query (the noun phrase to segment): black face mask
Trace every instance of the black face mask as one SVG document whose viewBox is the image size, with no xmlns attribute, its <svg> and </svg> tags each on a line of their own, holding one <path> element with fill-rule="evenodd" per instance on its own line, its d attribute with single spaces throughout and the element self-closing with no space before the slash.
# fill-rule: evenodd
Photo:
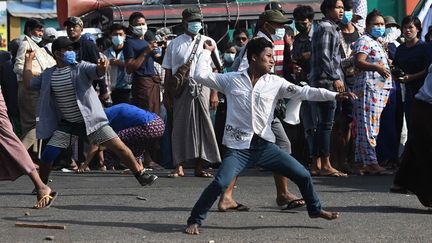
<svg viewBox="0 0 432 243">
<path fill-rule="evenodd" d="M 304 24 L 295 23 L 295 27 L 300 33 L 304 33 L 308 31 L 308 27 Z"/>
</svg>

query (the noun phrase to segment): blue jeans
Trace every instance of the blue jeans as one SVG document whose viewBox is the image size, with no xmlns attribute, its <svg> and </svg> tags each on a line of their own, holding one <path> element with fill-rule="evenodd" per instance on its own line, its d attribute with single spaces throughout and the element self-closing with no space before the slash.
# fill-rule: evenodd
<svg viewBox="0 0 432 243">
<path fill-rule="evenodd" d="M 317 129 L 315 137 L 312 155 L 316 157 L 322 157 L 330 155 L 330 144 L 332 128 L 335 114 L 336 106 L 336 101 L 329 101 L 325 102 L 314 102 L 314 111 L 316 115 L 317 119 Z"/>
<path fill-rule="evenodd" d="M 310 215 L 318 214 L 321 210 L 321 206 L 320 201 L 313 187 L 312 179 L 308 171 L 295 159 L 276 145 L 261 138 L 255 135 L 252 141 L 249 149 L 227 149 L 225 156 L 215 178 L 207 188 L 203 192 L 191 211 L 191 214 L 187 221 L 187 225 L 194 224 L 201 226 L 202 222 L 206 217 L 208 212 L 221 193 L 225 191 L 232 179 L 240 173 L 245 168 L 251 165 L 256 164 L 268 170 L 276 171 L 282 175 L 288 177 L 297 184 L 303 197 L 306 202 L 308 211 Z"/>
<path fill-rule="evenodd" d="M 313 149 L 316 132 L 317 125 L 317 121 L 315 112 L 313 112 L 313 102 L 307 101 L 302 101 L 302 103 L 300 112 L 301 120 L 303 125 L 304 131 L 304 135 L 307 143 L 308 153 L 308 157 L 312 156 Z"/>
</svg>

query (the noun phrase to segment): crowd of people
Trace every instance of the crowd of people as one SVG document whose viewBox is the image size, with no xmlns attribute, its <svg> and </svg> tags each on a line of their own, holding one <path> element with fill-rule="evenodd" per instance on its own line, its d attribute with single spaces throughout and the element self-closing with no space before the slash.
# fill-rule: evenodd
<svg viewBox="0 0 432 243">
<path fill-rule="evenodd" d="M 421 21 L 415 16 L 406 16 L 399 25 L 392 16 L 383 16 L 376 8 L 367 14 L 366 0 L 323 0 L 320 9 L 325 18 L 316 21 L 314 9 L 307 5 L 298 5 L 293 12 L 293 20 L 289 20 L 278 2 L 270 2 L 259 16 L 253 31 L 236 27 L 230 42 L 218 43 L 202 33 L 204 18 L 199 8 L 187 8 L 182 13 L 183 34 L 176 35 L 167 27 L 151 31 L 143 14 L 138 11 L 130 15 L 127 26 L 120 23 L 112 24 L 99 39 L 83 33 L 84 25 L 80 17 L 69 17 L 63 24 L 68 36 L 58 36 L 54 28 L 45 28 L 41 20 L 29 19 L 25 24 L 24 37 L 9 42 L 9 51 L 0 53 L 1 92 L 0 97 L 0 180 L 13 180 L 27 173 L 34 183 L 37 196 L 36 208 L 50 207 L 58 194 L 48 186 L 50 172 L 56 163 L 68 160 L 72 169 L 82 173 L 94 167 L 101 169 L 129 168 L 141 185 L 151 185 L 158 177 L 146 171 L 159 166 L 174 168 L 168 177 L 177 178 L 185 176 L 185 169 L 193 168 L 195 177 L 215 178 L 197 201 L 187 222 L 186 233 L 197 234 L 210 208 L 219 196 L 218 211 L 249 211 L 248 207 L 232 198 L 238 174 L 249 165 L 272 171 L 277 192 L 276 204 L 288 209 L 306 206 L 311 218 L 337 219 L 340 213 L 324 211 L 313 185 L 312 176 L 346 177 L 350 175 L 391 175 L 398 168 L 390 191 L 397 193 L 414 193 L 425 207 L 432 207 L 431 160 L 427 154 L 431 147 L 428 141 L 432 136 L 432 45 L 421 38 Z M 289 178 L 300 188 L 301 198 L 288 190 Z M 215 176 L 209 167 L 219 168 Z"/>
</svg>

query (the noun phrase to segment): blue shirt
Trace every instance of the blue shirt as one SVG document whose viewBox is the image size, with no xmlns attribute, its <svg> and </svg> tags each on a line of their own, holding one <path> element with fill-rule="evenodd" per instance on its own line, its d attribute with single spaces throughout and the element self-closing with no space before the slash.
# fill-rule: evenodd
<svg viewBox="0 0 432 243">
<path fill-rule="evenodd" d="M 111 86 L 114 82 L 115 86 L 110 88 L 121 89 L 131 89 L 131 85 L 127 82 L 126 68 L 113 65 L 110 65 L 110 67 L 109 71 L 111 82 Z M 124 55 L 122 50 L 119 52 L 117 54 L 112 46 L 104 52 L 104 55 L 109 59 L 115 59 L 119 60 L 123 62 L 125 61 Z"/>
<path fill-rule="evenodd" d="M 143 53 L 148 46 L 149 44 L 146 40 L 140 39 L 133 37 L 128 37 L 123 49 L 123 54 L 126 61 L 131 58 L 135 59 L 136 58 Z M 148 76 L 153 76 L 155 75 L 154 64 L 154 59 L 153 54 L 149 54 L 151 55 L 147 55 L 145 60 L 142 64 L 141 67 L 134 72 L 134 76 L 141 76 L 139 77 Z"/>
<path fill-rule="evenodd" d="M 396 50 L 394 61 L 394 65 L 400 68 L 407 74 L 414 74 L 426 69 L 427 69 L 430 63 L 430 57 L 428 57 L 429 52 L 427 46 L 424 41 L 419 40 L 416 45 L 411 47 L 407 47 L 405 43 L 400 45 Z M 412 81 L 407 83 L 407 86 L 413 89 L 416 94 L 419 88 L 423 85 L 426 74 L 424 76 Z"/>
<path fill-rule="evenodd" d="M 105 74 L 99 75 L 95 64 L 94 64 L 83 61 L 71 66 L 71 80 L 76 92 L 77 103 L 83 117 L 86 128 L 86 134 L 88 135 L 96 131 L 100 128 L 108 124 L 108 120 L 104 112 L 101 102 L 100 102 L 97 94 L 92 85 L 94 81 Z M 33 90 L 40 91 L 40 95 L 38 101 L 38 106 L 37 113 L 38 119 L 36 126 L 36 136 L 40 139 L 45 139 L 51 137 L 54 131 L 57 130 L 58 124 L 62 117 L 61 112 L 58 107 L 54 93 L 51 90 L 51 80 L 52 74 L 56 67 L 56 66 L 44 70 L 40 76 L 33 78 L 30 82 L 30 88 Z"/>
<path fill-rule="evenodd" d="M 118 132 L 125 129 L 138 126 L 146 125 L 150 122 L 157 118 L 157 114 L 144 110 L 132 105 L 124 103 L 121 103 L 105 109 L 105 112 L 108 118 L 110 126 L 112 127 L 115 132 Z"/>
</svg>

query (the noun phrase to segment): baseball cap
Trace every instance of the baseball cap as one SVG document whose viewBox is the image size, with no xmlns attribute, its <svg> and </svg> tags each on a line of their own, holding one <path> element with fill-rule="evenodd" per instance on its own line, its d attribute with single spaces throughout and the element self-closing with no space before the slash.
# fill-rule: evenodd
<svg viewBox="0 0 432 243">
<path fill-rule="evenodd" d="M 395 26 L 399 28 L 400 28 L 399 24 L 395 21 L 394 17 L 390 16 L 385 16 L 384 19 L 385 25 L 388 26 Z"/>
<path fill-rule="evenodd" d="M 262 13 L 261 13 L 259 17 L 259 21 L 264 22 L 271 22 L 285 24 L 285 23 L 289 23 L 293 22 L 286 17 L 278 10 L 267 10 Z"/>
<path fill-rule="evenodd" d="M 68 37 L 62 36 L 60 37 L 59 37 L 53 42 L 52 47 L 52 53 L 63 48 L 67 48 L 67 47 L 71 46 L 75 49 L 78 49 L 79 47 L 79 42 L 75 42 L 71 41 Z"/>
<path fill-rule="evenodd" d="M 83 27 L 83 23 L 81 19 L 78 17 L 72 16 L 74 17 L 70 17 L 65 20 L 63 25 L 65 26 L 72 25 L 78 25 L 82 27 Z"/>
<path fill-rule="evenodd" d="M 44 29 L 43 39 L 48 40 L 52 38 L 55 39 L 59 36 L 58 35 L 56 29 L 51 27 L 49 27 Z"/>
<path fill-rule="evenodd" d="M 203 17 L 199 9 L 197 8 L 186 8 L 182 13 L 182 18 L 188 22 L 195 20 L 197 20 L 201 21 L 203 18 Z"/>
<path fill-rule="evenodd" d="M 286 14 L 286 13 L 282 8 L 281 4 L 278 2 L 270 2 L 265 6 L 265 10 L 277 10 L 281 12 L 282 14 Z"/>
</svg>

